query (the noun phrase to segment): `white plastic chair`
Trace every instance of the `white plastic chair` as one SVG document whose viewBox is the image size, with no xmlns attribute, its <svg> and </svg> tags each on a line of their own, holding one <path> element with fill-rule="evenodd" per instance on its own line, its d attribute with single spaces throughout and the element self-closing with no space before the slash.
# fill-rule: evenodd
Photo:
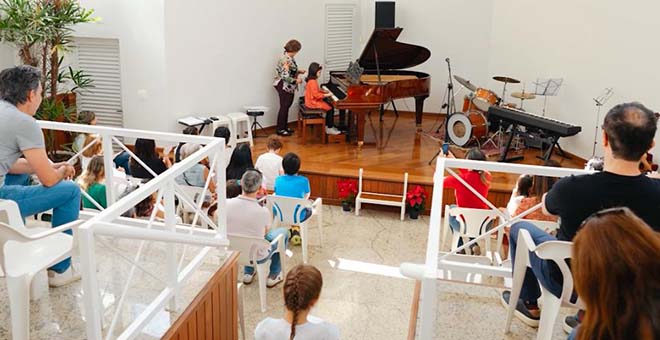
<svg viewBox="0 0 660 340">
<path fill-rule="evenodd" d="M 565 260 L 571 257 L 572 242 L 562 241 L 553 241 L 545 242 L 537 246 L 532 239 L 527 230 L 521 229 L 518 235 L 518 239 L 517 248 L 515 256 L 515 267 L 513 273 L 513 286 L 511 292 L 507 316 L 505 332 L 510 332 L 510 328 L 515 308 L 519 297 L 527 267 L 530 267 L 529 255 L 532 251 L 541 259 L 554 261 L 561 271 L 563 278 L 563 284 L 561 297 L 557 298 L 542 285 L 540 285 L 542 293 L 541 302 L 542 306 L 539 326 L 537 336 L 537 340 L 547 340 L 552 339 L 553 327 L 562 306 L 585 309 L 579 298 L 575 303 L 570 301 L 573 291 L 573 281 L 571 272 Z"/>
<path fill-rule="evenodd" d="M 249 142 L 251 147 L 253 144 L 253 139 L 249 116 L 244 112 L 233 112 L 225 115 L 231 120 L 233 130 L 232 135 L 234 141 L 234 145 L 245 142 Z M 247 136 L 243 135 L 244 131 L 247 132 Z"/>
<path fill-rule="evenodd" d="M 267 195 L 267 204 L 269 208 L 274 214 L 273 228 L 279 225 L 299 225 L 302 242 L 303 262 L 308 264 L 308 242 L 307 223 L 312 216 L 316 216 L 319 234 L 320 246 L 323 242 L 323 235 L 322 228 L 323 224 L 322 211 L 322 198 L 317 198 L 314 202 L 304 199 L 272 195 Z M 306 208 L 310 208 L 312 212 L 311 216 L 301 223 L 302 215 Z"/>
<path fill-rule="evenodd" d="M 232 234 L 228 234 L 228 238 L 230 242 L 230 249 L 236 251 L 240 251 L 238 262 L 240 266 L 252 266 L 256 268 L 260 296 L 261 312 L 266 312 L 267 306 L 267 280 L 269 273 L 270 260 L 263 263 L 256 263 L 260 258 L 258 253 L 260 249 L 271 249 L 272 245 L 277 245 L 276 252 L 280 254 L 282 273 L 286 272 L 285 260 L 286 256 L 285 248 L 284 235 L 278 235 L 273 241 L 269 242 L 263 238 L 258 238 Z"/>
<path fill-rule="evenodd" d="M 464 208 L 445 206 L 445 218 L 443 224 L 443 243 L 447 238 L 447 234 L 449 231 L 449 217 L 454 216 L 459 221 L 460 227 L 458 232 L 453 232 L 453 237 L 451 243 L 451 249 L 452 251 L 458 248 L 458 244 L 459 238 L 475 238 L 486 232 L 491 222 L 497 220 L 499 216 L 498 213 L 490 209 L 480 209 Z M 486 240 L 485 243 L 486 254 L 491 254 L 490 240 Z M 467 240 L 463 239 L 465 243 Z"/>
<path fill-rule="evenodd" d="M 71 256 L 74 243 L 74 237 L 61 232 L 77 227 L 83 221 L 76 221 L 54 228 L 25 228 L 18 206 L 14 201 L 6 200 L 0 200 L 0 211 L 6 214 L 8 223 L 0 222 L 0 244 L 2 248 L 0 252 L 0 264 L 6 277 L 7 286 L 10 305 L 12 337 L 16 340 L 29 339 L 29 315 L 30 287 L 34 276 L 62 260 Z"/>
<path fill-rule="evenodd" d="M 192 223 L 192 219 L 188 220 L 188 216 L 195 214 L 197 206 L 200 200 L 203 201 L 205 196 L 202 193 L 204 188 L 184 185 L 179 185 L 179 188 L 184 192 L 192 199 L 194 200 L 195 207 L 192 207 L 184 202 L 183 200 L 179 200 L 179 204 L 177 207 L 177 213 L 183 222 L 188 223 Z M 198 216 L 198 222 L 201 226 L 205 228 L 208 226 L 204 219 Z M 203 208 L 200 214 L 205 213 L 209 209 Z M 207 195 L 210 195 L 210 193 L 207 189 Z"/>
<path fill-rule="evenodd" d="M 214 120 L 208 127 L 208 129 L 205 129 L 204 135 L 209 136 L 213 136 L 216 129 L 221 126 L 227 127 L 230 131 L 232 136 L 233 137 L 235 133 L 231 119 L 227 117 L 223 116 L 213 116 L 218 120 Z M 236 145 L 233 142 L 233 138 L 230 138 L 230 141 L 225 141 L 229 145 Z"/>
</svg>

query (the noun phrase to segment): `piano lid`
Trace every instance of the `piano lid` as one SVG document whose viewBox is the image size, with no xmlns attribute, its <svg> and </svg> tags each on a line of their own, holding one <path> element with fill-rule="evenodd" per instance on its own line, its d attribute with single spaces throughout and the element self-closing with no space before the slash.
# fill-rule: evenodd
<svg viewBox="0 0 660 340">
<path fill-rule="evenodd" d="M 374 30 L 363 51 L 358 61 L 361 67 L 367 70 L 376 70 L 377 68 L 375 57 L 374 46 L 378 54 L 378 61 L 380 70 L 404 69 L 416 66 L 428 60 L 431 54 L 429 50 L 425 47 L 402 43 L 396 41 L 404 28 L 378 28 Z"/>
</svg>

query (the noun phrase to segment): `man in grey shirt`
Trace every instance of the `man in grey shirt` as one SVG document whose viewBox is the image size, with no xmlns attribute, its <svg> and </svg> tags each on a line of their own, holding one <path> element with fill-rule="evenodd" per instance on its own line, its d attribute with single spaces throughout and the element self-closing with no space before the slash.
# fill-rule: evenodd
<svg viewBox="0 0 660 340">
<path fill-rule="evenodd" d="M 41 73 L 37 68 L 29 66 L 19 66 L 0 71 L 0 135 L 0 199 L 12 200 L 16 202 L 23 217 L 53 209 L 52 227 L 56 227 L 77 220 L 79 216 L 80 204 L 80 189 L 75 183 L 68 181 L 75 173 L 74 167 L 66 163 L 52 163 L 47 156 L 42 131 L 33 117 L 40 105 L 42 98 Z M 49 268 L 49 285 L 60 286 L 79 279 L 80 275 L 71 268 L 69 257 Z M 7 174 L 20 175 L 36 174 L 41 184 L 32 186 L 14 185 L 4 182 Z"/>
</svg>

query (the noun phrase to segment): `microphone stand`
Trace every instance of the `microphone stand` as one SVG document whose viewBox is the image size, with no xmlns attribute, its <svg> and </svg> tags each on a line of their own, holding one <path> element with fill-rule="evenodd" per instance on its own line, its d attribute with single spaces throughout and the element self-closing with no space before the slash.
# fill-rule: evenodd
<svg viewBox="0 0 660 340">
<path fill-rule="evenodd" d="M 443 143 L 448 143 L 448 120 L 452 114 L 456 111 L 455 106 L 454 96 L 453 89 L 453 81 L 450 60 L 449 56 L 445 60 L 447 64 L 448 68 L 448 79 L 446 95 L 445 101 L 441 108 L 442 109 L 446 108 L 446 115 L 444 120 L 440 127 L 436 131 L 437 134 L 444 125 L 445 129 L 443 139 Z M 438 151 L 428 163 L 430 166 L 432 163 L 438 156 L 442 151 L 442 147 Z"/>
</svg>

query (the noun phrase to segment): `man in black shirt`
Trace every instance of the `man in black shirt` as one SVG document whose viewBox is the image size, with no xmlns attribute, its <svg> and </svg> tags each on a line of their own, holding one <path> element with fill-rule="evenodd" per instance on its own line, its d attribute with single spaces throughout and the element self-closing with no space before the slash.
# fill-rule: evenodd
<svg viewBox="0 0 660 340">
<path fill-rule="evenodd" d="M 571 176 L 560 179 L 543 198 L 543 213 L 560 217 L 560 228 L 556 238 L 539 229 L 529 222 L 520 222 L 513 224 L 510 232 L 511 254 L 515 256 L 519 230 L 524 229 L 528 231 L 536 244 L 554 240 L 572 241 L 583 221 L 591 215 L 603 209 L 625 206 L 629 208 L 653 228 L 660 232 L 660 179 L 651 178 L 641 173 L 639 169 L 640 161 L 653 146 L 658 120 L 654 113 L 639 103 L 628 103 L 618 105 L 611 109 L 605 117 L 603 125 L 604 171 L 588 175 Z M 536 300 L 541 296 L 539 282 L 551 293 L 557 297 L 561 295 L 563 280 L 561 273 L 554 262 L 542 260 L 530 253 L 531 269 L 527 268 L 515 314 L 525 323 L 534 327 L 538 326 L 540 313 Z M 502 296 L 503 303 L 509 304 L 510 291 L 503 291 Z"/>
</svg>

